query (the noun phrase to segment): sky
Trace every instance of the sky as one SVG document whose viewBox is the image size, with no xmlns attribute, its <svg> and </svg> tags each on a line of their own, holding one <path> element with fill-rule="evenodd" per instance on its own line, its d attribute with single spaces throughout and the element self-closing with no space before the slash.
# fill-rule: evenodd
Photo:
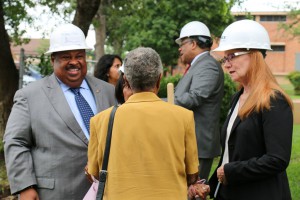
<svg viewBox="0 0 300 200">
<path fill-rule="evenodd" d="M 240 5 L 234 5 L 231 11 L 236 12 L 252 12 L 257 11 L 255 12 L 264 11 L 287 11 L 287 5 L 292 5 L 290 6 L 296 7 L 300 9 L 300 0 L 246 0 Z M 36 15 L 41 19 L 36 22 L 40 28 L 41 26 L 40 30 L 34 30 L 31 26 L 24 24 L 22 28 L 24 28 L 28 31 L 25 37 L 32 38 L 48 38 L 53 29 L 58 23 L 56 22 L 62 22 L 62 20 L 55 16 L 50 16 L 43 13 L 51 12 L 45 8 L 47 10 L 37 9 L 33 9 L 29 12 L 37 14 Z M 94 30 L 90 30 L 87 37 L 86 41 L 88 46 L 94 48 L 95 40 L 95 34 Z M 66 20 L 72 21 L 73 16 Z"/>
</svg>

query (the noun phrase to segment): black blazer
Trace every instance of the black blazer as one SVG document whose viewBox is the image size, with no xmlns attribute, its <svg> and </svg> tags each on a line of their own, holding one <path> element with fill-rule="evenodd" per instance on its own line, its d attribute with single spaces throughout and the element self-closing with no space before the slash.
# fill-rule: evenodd
<svg viewBox="0 0 300 200">
<path fill-rule="evenodd" d="M 259 113 L 254 112 L 242 121 L 238 116 L 233 125 L 228 143 L 229 157 L 229 163 L 224 165 L 224 170 L 228 185 L 226 186 L 221 185 L 218 194 L 220 199 L 231 200 L 264 200 L 268 199 L 277 200 L 289 200 L 291 197 L 286 170 L 290 161 L 292 142 L 293 116 L 291 108 L 284 97 L 278 91 L 275 98 L 271 98 L 271 107 L 269 111 L 265 109 Z M 239 98 L 242 93 L 242 89 L 234 96 L 230 111 L 222 129 L 221 137 L 222 151 L 222 155 L 218 167 L 221 165 L 225 146 L 226 131 L 230 117 Z M 212 198 L 218 183 L 216 169 L 209 181 L 211 192 L 210 196 Z"/>
</svg>

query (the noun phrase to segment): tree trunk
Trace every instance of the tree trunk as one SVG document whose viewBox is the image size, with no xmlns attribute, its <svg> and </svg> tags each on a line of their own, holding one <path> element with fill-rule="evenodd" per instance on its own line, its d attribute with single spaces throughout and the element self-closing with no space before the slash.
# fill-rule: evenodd
<svg viewBox="0 0 300 200">
<path fill-rule="evenodd" d="M 114 53 L 120 56 L 122 56 L 122 42 L 118 40 L 115 40 L 113 43 L 113 45 Z"/>
<path fill-rule="evenodd" d="M 4 132 L 9 115 L 13 104 L 13 97 L 18 87 L 18 72 L 14 63 L 10 48 L 9 38 L 7 32 L 5 28 L 4 17 L 3 4 L 3 0 L 0 0 L 0 36 L 1 40 L 0 45 L 0 58 L 1 62 L 0 69 L 0 138 L 3 138 Z"/>
<path fill-rule="evenodd" d="M 106 0 L 101 0 L 101 2 L 98 10 L 96 15 L 95 16 L 95 24 L 94 22 L 95 32 L 96 41 L 95 48 L 95 59 L 98 61 L 100 57 L 104 55 L 105 53 L 104 47 L 105 43 L 106 35 L 106 16 L 104 12 L 104 9 L 106 5 Z"/>
<path fill-rule="evenodd" d="M 76 11 L 74 18 L 73 23 L 74 24 L 81 28 L 85 35 L 86 37 L 88 32 L 90 24 L 91 24 L 94 17 L 97 12 L 98 8 L 99 8 L 100 0 L 77 0 L 77 4 Z"/>
</svg>

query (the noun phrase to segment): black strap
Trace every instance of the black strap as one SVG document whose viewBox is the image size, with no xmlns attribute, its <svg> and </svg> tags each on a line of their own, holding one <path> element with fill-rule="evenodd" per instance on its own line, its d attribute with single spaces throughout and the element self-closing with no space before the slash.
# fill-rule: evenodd
<svg viewBox="0 0 300 200">
<path fill-rule="evenodd" d="M 99 181 L 98 190 L 96 198 L 96 200 L 102 200 L 104 192 L 105 185 L 107 174 L 107 168 L 108 164 L 110 147 L 111 143 L 111 139 L 112 131 L 114 120 L 115 113 L 118 107 L 119 106 L 115 105 L 112 110 L 110 116 L 108 125 L 108 129 L 107 134 L 106 143 L 103 160 L 102 166 L 102 170 L 99 173 Z"/>
<path fill-rule="evenodd" d="M 115 113 L 118 107 L 119 106 L 115 105 L 112 110 L 110 116 L 108 127 L 106 142 L 106 145 L 104 155 L 102 167 L 102 170 L 107 170 L 108 163 L 109 157 L 109 153 L 110 149 L 111 141 L 112 130 L 113 126 Z"/>
</svg>

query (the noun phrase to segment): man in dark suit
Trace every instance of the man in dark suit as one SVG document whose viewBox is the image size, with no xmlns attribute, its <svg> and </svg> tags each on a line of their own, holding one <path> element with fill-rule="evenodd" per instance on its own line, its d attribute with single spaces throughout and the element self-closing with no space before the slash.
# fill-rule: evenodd
<svg viewBox="0 0 300 200">
<path fill-rule="evenodd" d="M 188 66 L 183 77 L 175 88 L 174 98 L 175 104 L 182 106 L 193 111 L 194 113 L 198 150 L 199 164 L 199 174 L 200 178 L 207 179 L 213 162 L 213 158 L 220 155 L 220 130 L 219 125 L 221 101 L 223 96 L 224 78 L 224 73 L 219 63 L 211 56 L 209 52 L 213 42 L 210 35 L 210 32 L 206 25 L 198 21 L 192 21 L 185 25 L 181 30 L 180 36 L 175 42 L 180 45 L 179 50 L 181 61 Z"/>
<path fill-rule="evenodd" d="M 73 90 L 78 90 L 81 101 L 85 101 L 83 112 L 89 109 L 91 114 L 95 114 L 111 106 L 115 103 L 114 92 L 114 88 L 109 84 L 93 77 L 87 76 L 86 50 L 90 48 L 86 45 L 84 33 L 77 27 L 71 24 L 68 24 L 56 29 L 52 34 L 50 40 L 50 46 L 49 50 L 46 54 L 51 55 L 51 62 L 53 66 L 54 73 L 17 91 L 14 98 L 14 105 L 8 121 L 4 137 L 4 146 L 7 171 L 12 194 L 19 194 L 20 199 L 41 199 L 43 200 L 82 199 L 91 185 L 86 178 L 84 172 L 84 168 L 87 163 L 87 150 L 89 138 L 89 118 L 85 118 L 86 114 L 81 111 Z"/>
</svg>

